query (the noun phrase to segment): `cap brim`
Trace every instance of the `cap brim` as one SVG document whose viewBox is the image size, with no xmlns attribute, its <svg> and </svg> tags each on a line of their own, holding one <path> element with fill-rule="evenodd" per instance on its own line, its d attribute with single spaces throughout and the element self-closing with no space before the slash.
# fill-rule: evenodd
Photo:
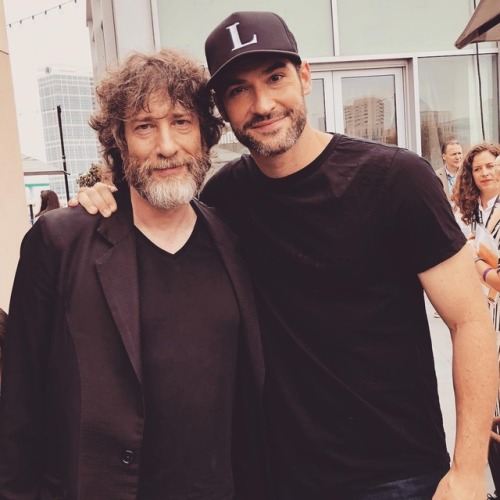
<svg viewBox="0 0 500 500">
<path fill-rule="evenodd" d="M 293 60 L 299 63 L 302 63 L 300 56 L 296 52 L 281 50 L 271 49 L 267 50 L 263 49 L 256 50 L 248 50 L 239 54 L 234 55 L 234 56 L 217 69 L 217 71 L 212 75 L 207 84 L 208 88 L 214 88 L 217 84 L 225 70 L 234 62 L 248 55 L 256 54 L 260 53 L 275 54 L 280 54 L 285 55 L 289 57 Z"/>
</svg>

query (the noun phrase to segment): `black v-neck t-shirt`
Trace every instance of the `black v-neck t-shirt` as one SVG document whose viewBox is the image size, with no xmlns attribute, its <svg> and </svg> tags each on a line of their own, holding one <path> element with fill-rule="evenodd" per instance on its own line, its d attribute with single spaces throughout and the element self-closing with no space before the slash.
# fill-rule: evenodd
<svg viewBox="0 0 500 500">
<path fill-rule="evenodd" d="M 141 331 L 141 349 L 143 368 L 145 411 L 145 432 L 142 451 L 139 496 L 140 500 L 230 499 L 234 496 L 231 465 L 231 428 L 239 319 L 239 311 L 230 280 L 220 257 L 202 220 L 198 218 L 194 231 L 184 247 L 173 255 L 159 248 L 137 230 L 136 236 L 140 299 Z"/>
</svg>

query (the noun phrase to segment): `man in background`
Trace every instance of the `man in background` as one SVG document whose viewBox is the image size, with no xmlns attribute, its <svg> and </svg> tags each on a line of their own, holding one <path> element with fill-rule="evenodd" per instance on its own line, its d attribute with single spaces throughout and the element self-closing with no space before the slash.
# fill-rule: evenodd
<svg viewBox="0 0 500 500">
<path fill-rule="evenodd" d="M 463 158 L 463 154 L 462 147 L 457 139 L 450 139 L 443 143 L 441 148 L 442 158 L 444 166 L 436 170 L 436 174 L 440 180 L 442 184 L 448 199 L 450 202 L 458 171 L 462 164 Z"/>
</svg>

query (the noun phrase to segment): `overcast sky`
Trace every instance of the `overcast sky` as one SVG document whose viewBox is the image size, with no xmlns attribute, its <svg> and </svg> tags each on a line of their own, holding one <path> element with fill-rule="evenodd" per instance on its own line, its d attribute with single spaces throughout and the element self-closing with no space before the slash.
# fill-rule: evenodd
<svg viewBox="0 0 500 500">
<path fill-rule="evenodd" d="M 22 153 L 42 160 L 46 160 L 40 112 L 37 78 L 45 66 L 64 65 L 78 66 L 88 69 L 92 68 L 88 30 L 86 26 L 86 0 L 79 0 L 68 3 L 64 0 L 3 0 L 7 27 L 7 31 L 18 120 L 21 149 Z M 63 4 L 61 9 L 57 8 L 44 14 L 44 10 Z M 15 22 L 26 17 L 31 17 L 20 24 Z M 31 15 L 36 16 L 32 21 Z"/>
</svg>

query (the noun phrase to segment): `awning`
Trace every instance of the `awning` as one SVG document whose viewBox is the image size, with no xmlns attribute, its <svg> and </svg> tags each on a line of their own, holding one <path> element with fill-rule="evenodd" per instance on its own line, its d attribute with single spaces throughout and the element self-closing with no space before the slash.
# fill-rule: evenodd
<svg viewBox="0 0 500 500">
<path fill-rule="evenodd" d="M 459 50 L 470 43 L 476 42 L 493 41 L 500 41 L 500 0 L 481 0 L 465 29 L 455 43 L 455 45 Z"/>
<path fill-rule="evenodd" d="M 57 169 L 46 163 L 34 158 L 25 155 L 21 155 L 22 162 L 23 166 L 23 172 L 25 176 L 42 175 L 67 175 L 69 174 L 62 169 Z"/>
</svg>

